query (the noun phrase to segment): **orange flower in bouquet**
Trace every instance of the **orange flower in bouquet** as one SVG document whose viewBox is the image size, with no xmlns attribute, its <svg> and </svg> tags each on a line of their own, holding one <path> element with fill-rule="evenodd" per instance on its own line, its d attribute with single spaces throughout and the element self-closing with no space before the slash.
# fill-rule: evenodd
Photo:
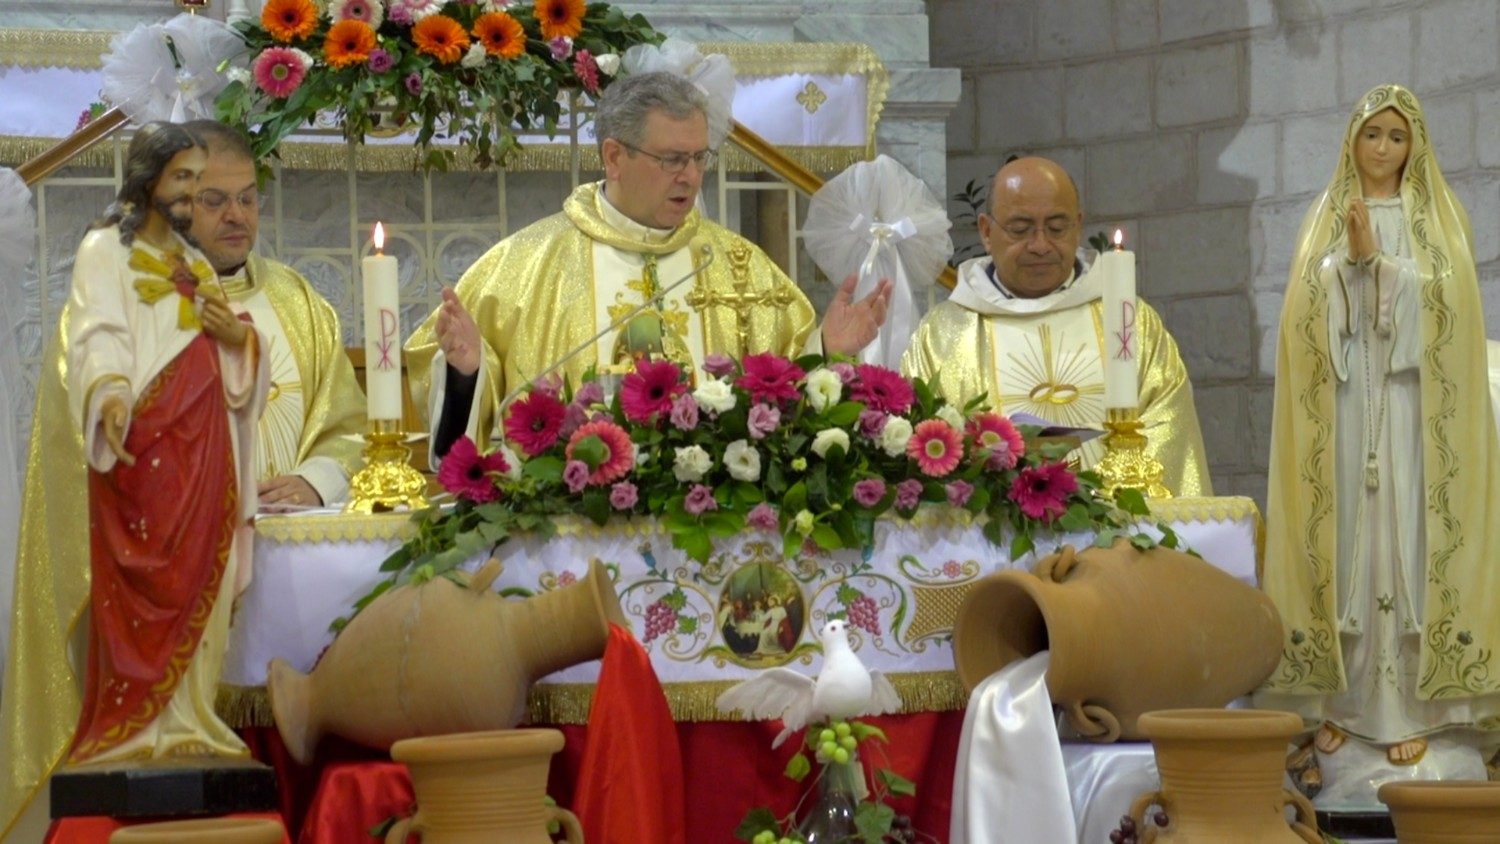
<svg viewBox="0 0 1500 844">
<path fill-rule="evenodd" d="M 412 30 L 412 38 L 417 47 L 418 52 L 433 56 L 441 63 L 451 64 L 459 61 L 470 44 L 468 35 L 460 24 L 452 18 L 439 14 L 426 17 L 417 23 Z"/>
<path fill-rule="evenodd" d="M 347 18 L 336 23 L 330 28 L 324 44 L 324 52 L 327 62 L 331 67 L 342 68 L 367 62 L 377 45 L 376 33 L 364 22 Z"/>
<path fill-rule="evenodd" d="M 525 52 L 526 44 L 525 32 L 521 24 L 509 15 L 502 12 L 492 12 L 480 16 L 475 23 L 473 33 L 475 37 L 484 47 L 488 54 L 506 59 L 515 59 Z"/>
<path fill-rule="evenodd" d="M 549 40 L 560 37 L 575 38 L 582 32 L 586 8 L 584 0 L 536 0 L 535 13 L 544 39 Z"/>
<path fill-rule="evenodd" d="M 304 38 L 316 31 L 318 24 L 318 10 L 310 0 L 267 0 L 262 11 L 261 22 L 263 27 L 275 40 L 285 43 Z"/>
</svg>

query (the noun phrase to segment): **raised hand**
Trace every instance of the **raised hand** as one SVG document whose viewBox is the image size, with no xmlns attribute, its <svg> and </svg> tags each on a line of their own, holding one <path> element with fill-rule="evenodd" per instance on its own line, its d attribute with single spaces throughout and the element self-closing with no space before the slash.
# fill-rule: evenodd
<svg viewBox="0 0 1500 844">
<path fill-rule="evenodd" d="M 883 279 L 871 294 L 858 302 L 851 302 L 858 276 L 852 274 L 844 280 L 827 310 L 822 328 L 823 345 L 825 354 L 855 355 L 875 339 L 884 322 L 892 290 L 892 282 Z"/>
<path fill-rule="evenodd" d="M 482 340 L 476 323 L 460 301 L 455 291 L 450 287 L 444 287 L 435 329 L 439 345 L 449 365 L 465 376 L 474 374 L 480 366 Z"/>
<path fill-rule="evenodd" d="M 134 456 L 127 452 L 123 444 L 124 430 L 129 420 L 129 410 L 124 399 L 118 395 L 109 395 L 102 400 L 101 409 L 101 422 L 107 445 L 119 461 L 128 466 L 136 465 Z"/>
</svg>

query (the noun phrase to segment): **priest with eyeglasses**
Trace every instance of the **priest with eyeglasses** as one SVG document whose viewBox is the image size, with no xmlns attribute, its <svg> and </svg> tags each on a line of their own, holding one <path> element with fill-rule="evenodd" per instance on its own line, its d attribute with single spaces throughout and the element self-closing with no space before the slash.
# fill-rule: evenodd
<svg viewBox="0 0 1500 844">
<path fill-rule="evenodd" d="M 853 354 L 873 340 L 883 322 L 890 293 L 888 282 L 860 302 L 851 301 L 855 278 L 844 280 L 819 329 L 813 307 L 799 288 L 755 244 L 702 216 L 696 202 L 705 173 L 716 163 L 710 139 L 722 140 L 728 126 L 709 126 L 709 106 L 700 88 L 676 73 L 657 71 L 629 75 L 612 84 L 602 97 L 594 120 L 605 179 L 575 188 L 560 211 L 500 241 L 466 272 L 407 343 L 413 399 L 428 411 L 434 459 L 465 434 L 484 448 L 507 395 L 540 377 L 577 347 L 586 347 L 556 370 L 576 385 L 586 370 L 623 372 L 640 358 L 667 358 L 696 373 L 708 354 L 743 355 L 768 352 L 791 357 L 807 352 Z"/>
</svg>

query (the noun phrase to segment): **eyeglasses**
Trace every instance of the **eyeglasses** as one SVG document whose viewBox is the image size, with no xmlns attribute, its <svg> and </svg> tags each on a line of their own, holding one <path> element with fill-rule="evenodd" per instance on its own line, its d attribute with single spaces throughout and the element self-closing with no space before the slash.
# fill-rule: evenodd
<svg viewBox="0 0 1500 844">
<path fill-rule="evenodd" d="M 677 174 L 683 172 L 690 162 L 696 163 L 701 173 L 713 168 L 716 160 L 717 152 L 711 149 L 706 149 L 693 154 L 676 153 L 665 156 L 654 154 L 625 143 L 619 142 L 627 149 L 644 155 L 657 161 L 662 170 L 670 174 Z"/>
<path fill-rule="evenodd" d="M 1060 240 L 1070 234 L 1075 229 L 1075 222 L 1071 220 L 1049 220 L 1039 226 L 1035 221 L 1013 220 L 999 227 L 1006 238 L 1017 241 L 1028 241 L 1032 239 L 1039 229 L 1048 240 Z"/>
<path fill-rule="evenodd" d="M 221 212 L 232 199 L 242 211 L 249 211 L 253 208 L 258 210 L 264 207 L 264 197 L 257 192 L 256 188 L 252 187 L 240 192 L 237 196 L 233 196 L 221 190 L 209 188 L 201 191 L 195 196 L 195 201 L 207 210 L 213 212 Z"/>
</svg>

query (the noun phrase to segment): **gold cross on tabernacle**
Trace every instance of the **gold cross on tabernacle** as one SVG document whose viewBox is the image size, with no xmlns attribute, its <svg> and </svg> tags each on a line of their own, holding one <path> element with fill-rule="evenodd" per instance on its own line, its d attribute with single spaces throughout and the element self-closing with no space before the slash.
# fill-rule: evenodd
<svg viewBox="0 0 1500 844">
<path fill-rule="evenodd" d="M 694 310 L 700 311 L 713 306 L 727 307 L 734 312 L 736 319 L 738 350 L 741 356 L 748 354 L 750 321 L 749 316 L 751 309 L 757 306 L 766 305 L 784 308 L 793 304 L 795 298 L 793 292 L 785 286 L 776 286 L 769 289 L 753 291 L 749 288 L 750 277 L 749 266 L 752 250 L 745 245 L 736 245 L 727 251 L 735 293 L 718 292 L 711 289 L 700 279 L 684 300 Z"/>
</svg>

